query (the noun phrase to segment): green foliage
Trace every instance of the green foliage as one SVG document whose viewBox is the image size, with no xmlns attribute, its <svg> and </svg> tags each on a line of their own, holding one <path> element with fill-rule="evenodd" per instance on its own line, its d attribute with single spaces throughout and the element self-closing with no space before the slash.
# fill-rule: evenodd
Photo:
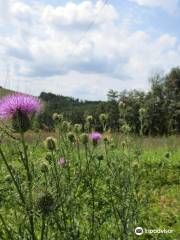
<svg viewBox="0 0 180 240">
<path fill-rule="evenodd" d="M 118 92 L 113 90 L 109 90 L 107 96 L 109 101 L 80 101 L 77 99 L 55 95 L 51 93 L 41 93 L 40 97 L 46 104 L 45 112 L 38 117 L 38 126 L 42 128 L 51 129 L 55 128 L 52 122 L 52 113 L 55 112 L 63 114 L 66 120 L 67 120 L 74 124 L 78 123 L 83 125 L 83 129 L 88 129 L 91 124 L 95 130 L 103 131 L 104 127 L 113 131 L 120 131 L 123 124 L 127 123 L 135 134 L 145 135 L 150 134 L 155 135 L 162 134 L 180 133 L 180 68 L 173 68 L 170 73 L 165 76 L 162 76 L 158 74 L 154 75 L 151 79 L 151 88 L 147 93 L 137 90 Z M 106 124 L 102 126 L 102 120 L 100 116 L 103 112 L 108 117 L 106 120 Z M 145 109 L 146 115 L 145 113 L 142 120 L 140 109 Z M 93 120 L 90 122 L 83 118 L 89 116 L 92 116 Z"/>
<path fill-rule="evenodd" d="M 173 240 L 177 239 L 179 219 L 178 214 L 178 201 L 179 169 L 180 165 L 179 158 L 178 141 L 176 137 L 157 139 L 153 138 L 147 139 L 137 138 L 129 136 L 129 127 L 127 123 L 123 126 L 124 136 L 113 134 L 104 133 L 103 138 L 95 147 L 87 134 L 80 131 L 71 133 L 63 131 L 57 137 L 58 146 L 54 147 L 54 139 L 50 136 L 46 141 L 51 143 L 47 150 L 42 143 L 43 138 L 36 143 L 37 134 L 34 133 L 34 142 L 28 144 L 28 132 L 22 142 L 8 137 L 0 144 L 0 164 L 1 168 L 0 187 L 0 236 L 2 240 L 11 239 L 15 240 L 22 239 L 50 240 L 69 239 L 89 240 L 94 239 L 112 239 L 133 240 L 137 237 L 134 233 L 135 227 L 140 226 L 147 229 L 166 229 L 174 230 L 174 234 L 163 235 L 163 239 Z M 161 240 L 162 235 L 143 234 L 140 239 L 152 239 L 156 237 Z M 64 158 L 65 164 L 59 164 L 59 160 Z M 151 143 L 155 145 L 150 147 Z"/>
</svg>

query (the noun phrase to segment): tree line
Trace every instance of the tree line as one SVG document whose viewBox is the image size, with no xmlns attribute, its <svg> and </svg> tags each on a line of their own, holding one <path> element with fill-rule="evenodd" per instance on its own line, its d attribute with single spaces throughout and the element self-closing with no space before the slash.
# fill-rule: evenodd
<svg viewBox="0 0 180 240">
<path fill-rule="evenodd" d="M 138 134 L 152 135 L 175 134 L 180 133 L 180 67 L 173 68 L 167 75 L 156 74 L 150 79 L 151 87 L 148 92 L 135 90 L 129 91 L 122 91 L 120 92 L 110 89 L 107 94 L 107 101 L 84 101 L 70 97 L 67 97 L 43 92 L 40 94 L 40 98 L 44 103 L 44 111 L 37 117 L 36 124 L 37 128 L 44 128 L 47 130 L 53 130 L 54 128 L 53 113 L 63 114 L 63 118 L 73 124 L 81 124 L 85 129 L 87 121 L 87 117 L 91 117 L 91 123 L 95 130 L 101 131 L 102 126 L 101 121 L 102 114 L 104 114 L 105 128 L 114 131 L 121 131 L 123 126 L 126 124 L 133 133 Z"/>
</svg>

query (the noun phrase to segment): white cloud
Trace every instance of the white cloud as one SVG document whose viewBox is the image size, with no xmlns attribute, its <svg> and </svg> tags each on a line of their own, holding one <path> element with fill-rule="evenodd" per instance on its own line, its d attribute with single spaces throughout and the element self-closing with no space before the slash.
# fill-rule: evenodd
<svg viewBox="0 0 180 240">
<path fill-rule="evenodd" d="M 177 10 L 178 6 L 179 0 L 131 0 L 129 1 L 134 2 L 142 6 L 153 7 L 160 7 L 166 10 L 166 11 L 173 12 Z"/>
<path fill-rule="evenodd" d="M 72 3 L 68 3 L 64 6 L 40 5 L 31 5 L 26 4 L 22 1 L 11 1 L 10 5 L 6 6 L 7 12 L 11 18 L 10 27 L 15 29 L 8 35 L 0 35 L 0 52 L 5 57 L 1 65 L 3 67 L 7 61 L 11 72 L 11 87 L 16 88 L 20 80 L 21 89 L 30 92 L 32 88 L 36 94 L 43 90 L 47 90 L 67 95 L 80 96 L 94 99 L 103 97 L 109 88 L 116 88 L 121 90 L 124 88 L 139 88 L 143 89 L 147 88 L 147 80 L 150 73 L 155 69 L 161 68 L 168 70 L 172 67 L 178 65 L 180 58 L 180 45 L 177 38 L 168 34 L 162 34 L 155 38 L 145 31 L 133 31 L 128 29 L 126 24 L 119 26 L 115 21 L 121 17 L 113 6 L 109 4 L 103 8 L 102 1 L 97 1 L 96 5 L 89 1 L 84 1 L 78 4 Z M 87 33 L 86 30 L 93 20 L 96 21 Z M 6 79 L 5 74 L 2 70 L 0 79 Z"/>
<path fill-rule="evenodd" d="M 9 10 L 10 0 L 5 0 L 7 1 L 1 0 L 0 1 L 0 24 L 3 22 L 5 21 L 3 20 L 7 20 L 7 17 L 9 13 Z"/>
<path fill-rule="evenodd" d="M 60 6 L 56 7 L 49 5 L 44 8 L 42 14 L 42 21 L 47 24 L 52 24 L 52 26 L 54 26 L 62 28 L 63 26 L 67 28 L 67 27 L 71 27 L 87 28 L 88 24 L 91 24 L 92 21 L 95 20 L 96 24 L 101 24 L 104 22 L 111 22 L 117 18 L 117 13 L 114 8 L 114 7 L 110 5 L 104 6 L 102 1 L 98 1 L 94 6 L 91 1 L 84 1 L 80 4 L 76 4 L 71 2 L 67 3 L 64 7 Z M 103 7 L 103 11 L 101 13 L 101 11 Z"/>
</svg>

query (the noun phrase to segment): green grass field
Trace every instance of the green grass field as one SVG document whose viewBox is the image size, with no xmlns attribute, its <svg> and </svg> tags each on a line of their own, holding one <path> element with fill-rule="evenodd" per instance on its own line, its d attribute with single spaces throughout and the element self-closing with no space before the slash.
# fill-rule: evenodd
<svg viewBox="0 0 180 240">
<path fill-rule="evenodd" d="M 116 134 L 109 136 L 110 142 L 106 145 L 102 139 L 95 148 L 90 141 L 86 147 L 76 137 L 76 141 L 70 142 L 68 136 L 65 132 L 57 142 L 58 146 L 55 151 L 50 151 L 51 161 L 47 160 L 48 151 L 43 144 L 48 134 L 44 132 L 38 133 L 29 132 L 25 136 L 28 147 L 28 156 L 32 177 L 32 204 L 28 200 L 29 192 L 26 177 L 26 172 L 22 163 L 23 151 L 18 141 L 4 139 L 4 143 L 1 147 L 11 168 L 23 191 L 28 205 L 31 204 L 33 211 L 36 239 L 43 239 L 132 239 L 138 239 L 134 232 L 135 227 L 140 226 L 146 229 L 160 229 L 173 230 L 172 234 L 143 234 L 139 239 L 178 240 L 180 236 L 180 207 L 179 203 L 180 195 L 179 187 L 180 175 L 180 137 L 176 136 L 164 137 L 149 137 L 142 138 L 130 136 L 124 136 Z M 0 186 L 0 210 L 1 222 L 0 239 L 13 239 L 31 239 L 27 214 L 22 205 L 15 187 L 6 167 L 1 159 L 0 165 L 1 169 Z M 40 195 L 49 191 L 53 197 L 53 203 L 44 200 L 43 204 L 37 205 Z M 67 160 L 65 167 L 57 165 L 58 158 L 63 156 Z M 52 134 L 58 139 L 57 134 Z M 43 165 L 45 170 L 41 169 Z"/>
<path fill-rule="evenodd" d="M 9 127 L 10 121 L 0 121 L 0 168 L 1 172 L 0 179 L 0 240 L 17 240 L 21 239 L 38 240 L 77 240 L 97 240 L 129 240 L 133 239 L 174 240 L 180 240 L 180 136 L 140 137 L 129 134 L 126 125 L 124 134 L 104 132 L 98 140 L 92 140 L 90 136 L 92 129 L 87 133 L 82 133 L 80 125 L 71 125 L 66 121 L 56 123 L 56 131 L 52 132 L 28 130 L 25 134 L 16 129 L 16 133 Z M 144 234 L 138 237 L 134 232 L 136 227 L 144 228 Z M 0 97 L 11 93 L 11 91 L 0 88 Z M 161 230 L 171 231 L 171 233 L 153 233 L 152 230 Z"/>
</svg>

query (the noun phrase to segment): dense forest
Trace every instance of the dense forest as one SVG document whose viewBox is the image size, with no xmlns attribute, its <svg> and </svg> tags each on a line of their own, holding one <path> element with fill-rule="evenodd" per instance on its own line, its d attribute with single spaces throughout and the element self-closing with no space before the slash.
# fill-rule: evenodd
<svg viewBox="0 0 180 240">
<path fill-rule="evenodd" d="M 38 117 L 36 122 L 37 126 L 43 128 L 51 130 L 54 128 L 54 122 L 52 117 L 55 112 L 63 115 L 64 120 L 71 122 L 73 124 L 79 123 L 85 126 L 89 116 L 91 116 L 91 123 L 95 129 L 100 130 L 101 126 L 100 121 L 101 121 L 100 114 L 103 114 L 106 121 L 106 128 L 112 131 L 121 131 L 121 127 L 125 124 L 128 124 L 132 132 L 137 134 L 158 135 L 180 133 L 180 68 L 178 67 L 172 69 L 167 75 L 163 76 L 159 74 L 154 75 L 150 80 L 151 84 L 151 89 L 147 92 L 135 90 L 118 92 L 111 89 L 107 94 L 107 101 L 83 101 L 69 97 L 42 92 L 40 95 L 40 99 L 45 103 L 44 110 Z"/>
</svg>

